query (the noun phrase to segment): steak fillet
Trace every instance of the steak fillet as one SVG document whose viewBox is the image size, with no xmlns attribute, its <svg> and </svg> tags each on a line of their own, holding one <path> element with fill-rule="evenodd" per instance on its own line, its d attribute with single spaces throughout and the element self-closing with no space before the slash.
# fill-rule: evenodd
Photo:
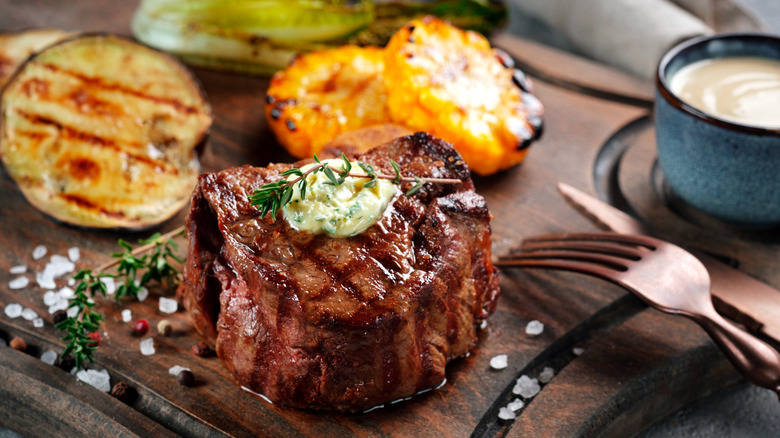
<svg viewBox="0 0 780 438">
<path fill-rule="evenodd" d="M 248 195 L 263 184 L 281 179 L 279 174 L 292 166 L 277 163 L 266 168 L 242 167 L 202 175 L 195 190 L 187 223 L 189 251 L 179 295 L 201 334 L 216 344 L 216 351 L 240 385 L 264 395 L 277 404 L 302 408 L 357 411 L 409 396 L 444 382 L 446 364 L 476 346 L 476 327 L 493 312 L 499 292 L 497 271 L 491 263 L 490 216 L 485 200 L 475 192 L 467 166 L 450 144 L 422 132 L 389 142 L 354 158 L 373 165 L 379 173 L 394 174 L 389 160 L 397 161 L 404 175 L 463 179 L 463 184 L 427 184 L 413 196 L 397 195 L 379 222 L 361 234 L 346 239 L 294 230 L 279 214 L 274 222 L 269 216 L 261 218 L 257 209 L 249 204 Z"/>
</svg>

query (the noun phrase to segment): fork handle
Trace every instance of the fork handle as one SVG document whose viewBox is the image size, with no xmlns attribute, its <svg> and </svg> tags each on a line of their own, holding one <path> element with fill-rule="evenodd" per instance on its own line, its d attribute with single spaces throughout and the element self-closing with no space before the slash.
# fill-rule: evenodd
<svg viewBox="0 0 780 438">
<path fill-rule="evenodd" d="M 780 353 L 775 349 L 760 339 L 737 327 L 725 319 L 713 310 L 703 315 L 688 315 L 705 330 L 737 369 L 751 382 L 759 386 L 773 390 L 780 398 Z"/>
</svg>

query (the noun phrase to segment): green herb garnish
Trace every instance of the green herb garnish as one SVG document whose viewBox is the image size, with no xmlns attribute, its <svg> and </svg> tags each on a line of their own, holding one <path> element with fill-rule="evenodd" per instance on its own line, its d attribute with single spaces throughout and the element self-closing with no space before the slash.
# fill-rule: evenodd
<svg viewBox="0 0 780 438">
<path fill-rule="evenodd" d="M 404 183 L 413 183 L 412 187 L 405 192 L 408 197 L 420 191 L 425 183 L 432 183 L 455 184 L 462 183 L 461 179 L 431 178 L 414 176 L 408 177 L 402 176 L 400 167 L 395 161 L 389 160 L 395 174 L 392 175 L 377 173 L 372 165 L 362 162 L 357 163 L 364 173 L 351 173 L 353 166 L 343 152 L 341 157 L 343 164 L 339 167 L 329 164 L 322 163 L 318 157 L 314 154 L 315 165 L 305 171 L 297 168 L 290 169 L 280 174 L 284 179 L 265 184 L 255 190 L 249 197 L 250 203 L 258 209 L 263 217 L 270 212 L 273 220 L 279 210 L 289 203 L 294 193 L 294 188 L 297 183 L 302 199 L 305 199 L 307 186 L 307 177 L 320 171 L 329 179 L 324 183 L 335 186 L 339 186 L 345 182 L 347 177 L 362 178 L 370 180 L 362 186 L 367 189 L 376 186 L 378 179 L 386 179 L 397 185 Z M 295 178 L 285 179 L 294 174 Z"/>
<path fill-rule="evenodd" d="M 82 369 L 85 362 L 93 362 L 93 353 L 98 347 L 89 334 L 98 332 L 100 323 L 104 318 L 92 309 L 95 303 L 94 299 L 98 295 L 106 296 L 108 287 L 102 278 L 116 278 L 120 283 L 114 296 L 116 301 L 128 296 L 138 297 L 140 289 L 154 282 L 170 288 L 179 282 L 179 271 L 169 263 L 173 261 L 182 262 L 173 252 L 178 248 L 172 238 L 183 233 L 183 227 L 163 235 L 156 233 L 149 238 L 138 241 L 143 245 L 135 249 L 126 241 L 119 239 L 118 243 L 123 251 L 111 254 L 114 260 L 96 269 L 83 269 L 72 277 L 77 283 L 69 307 L 78 309 L 75 316 L 69 317 L 56 324 L 57 329 L 66 331 L 66 335 L 61 339 L 67 343 L 60 357 L 64 358 L 73 353 L 76 369 Z M 106 274 L 104 271 L 117 265 L 116 274 Z M 138 255 L 153 250 L 150 255 Z M 141 279 L 137 278 L 139 272 L 143 272 Z"/>
</svg>

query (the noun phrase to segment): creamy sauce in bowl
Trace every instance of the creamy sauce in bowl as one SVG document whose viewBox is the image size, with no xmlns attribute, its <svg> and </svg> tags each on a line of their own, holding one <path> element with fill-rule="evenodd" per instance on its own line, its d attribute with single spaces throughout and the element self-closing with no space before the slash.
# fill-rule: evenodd
<svg viewBox="0 0 780 438">
<path fill-rule="evenodd" d="M 672 92 L 689 105 L 703 112 L 731 122 L 774 129 L 780 128 L 780 60 L 756 57 L 727 57 L 699 61 L 681 68 L 670 80 L 669 87 Z"/>
</svg>

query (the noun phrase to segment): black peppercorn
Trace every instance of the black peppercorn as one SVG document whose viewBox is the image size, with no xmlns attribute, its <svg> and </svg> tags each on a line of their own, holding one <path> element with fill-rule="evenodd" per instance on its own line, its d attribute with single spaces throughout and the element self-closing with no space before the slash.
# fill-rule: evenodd
<svg viewBox="0 0 780 438">
<path fill-rule="evenodd" d="M 182 370 L 178 375 L 178 380 L 181 385 L 189 387 L 193 385 L 195 380 L 194 375 L 191 371 L 187 370 Z"/>
<path fill-rule="evenodd" d="M 66 311 L 62 310 L 57 310 L 53 315 L 53 323 L 56 325 L 60 323 L 68 318 Z"/>
<path fill-rule="evenodd" d="M 58 358 L 55 364 L 57 366 L 63 370 L 67 372 L 70 372 L 75 366 L 75 362 L 74 358 L 70 356 L 66 356 L 65 358 Z"/>
<path fill-rule="evenodd" d="M 215 353 L 208 345 L 203 342 L 200 342 L 192 348 L 193 354 L 199 357 L 210 357 Z"/>
<path fill-rule="evenodd" d="M 137 394 L 134 388 L 133 388 L 124 382 L 119 382 L 114 385 L 111 391 L 111 395 L 126 404 L 130 404 L 134 401 Z"/>
</svg>

